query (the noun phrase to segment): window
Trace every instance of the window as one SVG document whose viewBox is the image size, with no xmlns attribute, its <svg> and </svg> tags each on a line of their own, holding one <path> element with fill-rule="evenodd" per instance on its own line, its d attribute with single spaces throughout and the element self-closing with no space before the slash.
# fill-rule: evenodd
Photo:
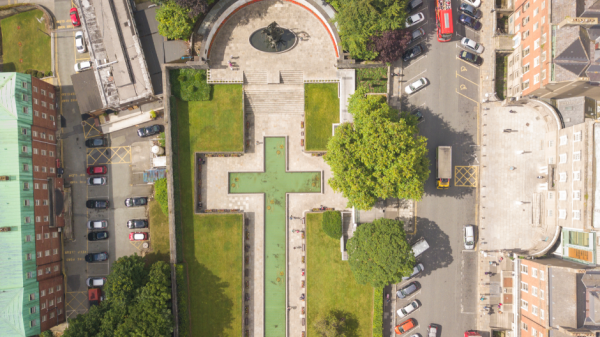
<svg viewBox="0 0 600 337">
<path fill-rule="evenodd" d="M 22 151 L 23 153 L 27 153 L 28 151 L 28 150 L 27 146 L 22 146 Z"/>
<path fill-rule="evenodd" d="M 534 287 L 532 287 L 532 295 L 537 297 L 537 292 L 538 288 Z"/>
<path fill-rule="evenodd" d="M 34 111 L 34 115 L 37 117 L 39 117 L 39 111 L 35 110 Z"/>
<path fill-rule="evenodd" d="M 49 221 L 49 217 L 48 216 L 44 216 L 44 222 L 48 222 Z"/>
<path fill-rule="evenodd" d="M 62 290 L 62 286 L 61 285 L 57 285 L 56 288 L 56 290 L 57 292 Z"/>
<path fill-rule="evenodd" d="M 41 155 L 45 156 L 46 154 L 46 150 L 41 150 Z"/>
<path fill-rule="evenodd" d="M 47 95 L 51 98 L 54 98 L 54 94 L 51 92 Z"/>
<path fill-rule="evenodd" d="M 24 201 L 24 206 L 30 206 L 30 200 L 26 199 Z"/>
<path fill-rule="evenodd" d="M 53 250 L 53 255 L 57 255 L 58 253 L 58 249 L 56 248 L 54 249 Z M 56 265 L 55 267 L 57 267 Z"/>
<path fill-rule="evenodd" d="M 542 54 L 541 61 L 544 62 L 546 61 L 546 51 L 543 51 Z M 542 77 L 545 78 L 545 75 Z M 544 71 L 545 73 L 545 70 Z"/>
<path fill-rule="evenodd" d="M 543 35 L 542 33 L 541 42 L 543 44 L 547 43 L 546 42 L 546 33 L 544 33 Z"/>
<path fill-rule="evenodd" d="M 524 300 L 521 300 L 521 308 L 527 311 L 528 311 L 528 302 Z"/>
<path fill-rule="evenodd" d="M 525 292 L 528 292 L 528 284 L 524 282 L 521 282 L 521 290 Z"/>
<path fill-rule="evenodd" d="M 42 172 L 46 173 L 47 171 L 47 167 L 45 166 L 42 167 Z"/>
<path fill-rule="evenodd" d="M 57 310 L 57 315 L 61 315 L 63 312 L 63 310 L 59 308 Z"/>
<path fill-rule="evenodd" d="M 55 314 L 53 310 L 51 313 L 50 311 L 49 317 L 50 319 L 54 318 Z M 52 302 L 48 305 L 52 305 L 54 304 L 53 302 L 55 301 L 51 300 L 50 302 Z"/>
<path fill-rule="evenodd" d="M 546 0 L 542 1 L 541 6 L 542 9 L 546 8 L 545 7 L 545 1 Z"/>
<path fill-rule="evenodd" d="M 29 100 L 29 96 L 26 94 L 22 94 L 22 101 L 27 102 Z"/>
<path fill-rule="evenodd" d="M 518 11 L 516 11 L 515 16 L 515 20 L 519 18 L 520 16 L 520 12 Z"/>
<path fill-rule="evenodd" d="M 54 288 L 52 287 L 51 286 L 48 290 L 49 295 L 50 294 L 53 294 L 54 292 Z"/>
<path fill-rule="evenodd" d="M 42 113 L 42 117 L 43 119 L 47 119 L 47 114 L 46 113 Z M 41 102 L 43 103 L 44 106 L 45 104 L 45 102 Z"/>
<path fill-rule="evenodd" d="M 539 8 L 535 8 L 533 12 L 533 15 L 534 17 L 538 15 L 539 11 Z"/>
<path fill-rule="evenodd" d="M 32 254 L 31 253 L 27 253 L 26 256 L 26 260 L 32 260 Z"/>
<path fill-rule="evenodd" d="M 567 161 L 567 154 L 565 153 L 559 155 L 559 163 L 562 164 L 566 163 Z"/>
<path fill-rule="evenodd" d="M 526 331 L 528 331 L 528 327 L 526 323 L 524 322 L 522 322 L 522 329 Z"/>
<path fill-rule="evenodd" d="M 580 179 L 580 171 L 576 171 L 574 172 L 573 173 L 573 180 L 575 181 L 579 181 Z"/>
<path fill-rule="evenodd" d="M 34 277 L 34 272 L 27 272 L 26 274 L 26 278 L 29 279 Z"/>
<path fill-rule="evenodd" d="M 528 15 L 526 18 L 525 16 L 522 20 L 522 25 L 524 26 L 528 23 L 530 19 Z"/>
<path fill-rule="evenodd" d="M 529 56 L 530 51 L 530 47 L 528 46 L 523 50 L 522 55 L 523 58 L 527 56 L 528 54 Z"/>
<path fill-rule="evenodd" d="M 576 220 L 580 220 L 580 211 L 578 210 L 574 210 L 572 211 L 573 213 L 573 219 Z"/>
<path fill-rule="evenodd" d="M 43 315 L 41 319 L 42 322 L 45 322 L 46 320 L 46 315 Z M 43 304 L 44 308 L 41 309 L 44 309 L 45 307 L 45 303 Z"/>
<path fill-rule="evenodd" d="M 42 132 L 40 135 L 40 136 L 42 139 L 46 139 L 46 134 Z"/>
<path fill-rule="evenodd" d="M 566 219 L 566 210 L 562 209 L 560 210 L 559 211 L 559 219 Z"/>
<path fill-rule="evenodd" d="M 38 166 L 34 166 L 34 170 L 35 172 L 39 172 L 39 167 Z"/>
<path fill-rule="evenodd" d="M 565 135 L 564 135 L 560 137 L 560 143 L 561 147 L 562 145 L 566 145 L 568 141 L 568 137 Z"/>
<path fill-rule="evenodd" d="M 45 250 L 44 255 L 46 256 L 50 256 L 50 250 Z"/>
<path fill-rule="evenodd" d="M 49 140 L 54 140 L 54 136 L 53 135 L 49 135 Z"/>
<path fill-rule="evenodd" d="M 28 114 L 28 107 L 26 106 L 23 107 L 23 112 L 24 114 Z"/>
<path fill-rule="evenodd" d="M 34 183 L 34 189 L 39 189 L 39 184 L 38 183 Z"/>
<path fill-rule="evenodd" d="M 554 192 L 548 192 L 548 199 L 551 200 L 554 198 Z"/>
<path fill-rule="evenodd" d="M 43 184 L 42 186 L 44 190 L 46 190 L 48 185 L 47 184 Z"/>
<path fill-rule="evenodd" d="M 40 293 L 40 297 L 44 297 L 46 294 L 46 290 L 41 290 Z"/>
<path fill-rule="evenodd" d="M 551 139 L 548 143 L 548 147 L 553 147 L 553 142 Z"/>
<path fill-rule="evenodd" d="M 41 221 L 41 217 L 40 216 L 36 216 L 36 222 L 40 222 Z"/>
<path fill-rule="evenodd" d="M 50 168 L 50 173 L 55 173 L 55 168 L 50 167 L 52 168 Z"/>
<path fill-rule="evenodd" d="M 41 89 L 41 91 L 42 95 L 46 96 L 46 91 L 43 89 Z"/>
<path fill-rule="evenodd" d="M 526 265 L 521 265 L 521 273 L 526 274 L 528 274 L 528 266 Z"/>
<path fill-rule="evenodd" d="M 54 105 L 52 104 L 50 104 L 49 107 L 51 110 L 54 110 Z M 53 122 L 54 120 L 53 116 L 50 116 L 50 118 Z"/>
<path fill-rule="evenodd" d="M 26 235 L 25 238 L 25 242 L 31 242 L 32 238 L 31 235 Z M 30 218 L 28 217 L 27 216 L 26 220 L 26 223 L 28 219 L 27 218 Z"/>
<path fill-rule="evenodd" d="M 33 149 L 33 154 L 38 154 L 38 149 L 36 148 Z"/>
<path fill-rule="evenodd" d="M 575 134 L 574 132 L 574 137 L 573 141 L 576 142 L 582 141 L 581 140 L 581 132 L 576 132 Z"/>
<path fill-rule="evenodd" d="M 30 323 L 30 327 L 34 327 L 37 326 L 37 321 L 35 320 L 31 320 Z"/>
<path fill-rule="evenodd" d="M 39 200 L 35 200 L 35 206 L 39 206 L 40 205 L 40 201 Z"/>
<path fill-rule="evenodd" d="M 57 304 L 62 302 L 62 297 L 58 297 L 56 300 L 56 302 Z"/>
<path fill-rule="evenodd" d="M 52 238 L 58 238 L 58 232 L 53 232 L 52 234 Z"/>
<path fill-rule="evenodd" d="M 567 192 L 563 190 L 564 191 L 559 191 L 559 200 L 563 201 L 567 199 Z"/>
<path fill-rule="evenodd" d="M 538 27 L 541 25 L 537 22 L 533 24 L 533 31 L 535 32 L 538 28 Z"/>
<path fill-rule="evenodd" d="M 37 93 L 38 92 L 38 88 L 34 86 L 33 88 L 35 93 L 36 92 Z"/>
<path fill-rule="evenodd" d="M 40 251 L 37 252 L 37 257 L 40 258 L 42 257 L 42 252 Z M 41 276 L 42 271 L 40 269 L 39 273 Z"/>
<path fill-rule="evenodd" d="M 50 233 L 44 233 L 44 239 L 50 239 Z"/>
<path fill-rule="evenodd" d="M 27 89 L 28 85 L 28 83 L 26 82 L 21 82 L 22 84 L 22 88 L 23 88 Z"/>
<path fill-rule="evenodd" d="M 544 319 L 544 315 L 545 313 L 543 309 L 540 309 L 540 314 L 539 316 L 542 321 Z"/>
<path fill-rule="evenodd" d="M 29 165 L 27 164 L 23 164 L 23 170 L 24 172 L 28 172 L 29 170 Z"/>
<path fill-rule="evenodd" d="M 535 58 L 534 59 L 534 67 L 540 66 L 538 65 L 540 64 L 539 59 L 540 59 L 539 56 Z M 539 78 L 539 75 L 538 76 Z"/>
<path fill-rule="evenodd" d="M 537 273 L 538 269 L 534 268 L 532 270 L 532 277 L 537 278 Z"/>
<path fill-rule="evenodd" d="M 532 305 L 532 314 L 536 316 L 538 315 L 538 308 L 536 306 Z"/>
<path fill-rule="evenodd" d="M 529 83 L 530 81 L 528 80 L 526 81 L 522 84 L 522 90 L 528 89 L 529 87 Z"/>
<path fill-rule="evenodd" d="M 537 332 L 532 326 L 532 330 L 531 333 L 532 337 L 537 337 Z"/>
<path fill-rule="evenodd" d="M 54 157 L 54 152 L 53 151 L 49 151 L 49 155 L 50 157 Z"/>
<path fill-rule="evenodd" d="M 53 268 L 55 272 L 59 270 L 59 266 L 57 265 L 56 264 Z"/>
<path fill-rule="evenodd" d="M 42 237 L 41 234 L 36 234 L 36 240 L 41 240 Z"/>
<path fill-rule="evenodd" d="M 43 107 L 47 107 L 47 103 L 44 101 L 42 101 L 41 104 Z"/>
<path fill-rule="evenodd" d="M 523 11 L 525 14 L 525 11 L 527 11 L 530 5 L 528 1 L 527 4 L 526 2 L 523 6 Z"/>
<path fill-rule="evenodd" d="M 49 267 L 47 267 L 45 271 L 47 273 L 45 274 L 50 274 L 51 272 L 51 268 Z"/>
<path fill-rule="evenodd" d="M 572 195 L 573 200 L 580 200 L 580 192 L 578 189 L 577 191 L 573 191 L 573 197 Z"/>
<path fill-rule="evenodd" d="M 35 138 L 36 137 L 38 136 L 37 131 L 33 131 L 32 134 Z"/>
<path fill-rule="evenodd" d="M 546 71 L 544 68 L 542 71 L 542 80 L 545 80 L 546 78 Z"/>
<path fill-rule="evenodd" d="M 581 157 L 581 152 L 579 151 L 573 153 L 573 161 L 580 161 Z"/>
<path fill-rule="evenodd" d="M 560 173 L 559 174 L 559 182 L 566 182 L 567 180 L 567 174 L 566 172 L 562 172 Z"/>
<path fill-rule="evenodd" d="M 548 211 L 548 217 L 553 217 L 553 211 L 554 210 L 550 209 Z"/>
<path fill-rule="evenodd" d="M 23 187 L 24 190 L 29 190 L 30 186 L 31 185 L 27 182 L 24 182 Z"/>
<path fill-rule="evenodd" d="M 44 310 L 46 307 L 46 303 L 44 302 L 43 301 L 40 305 L 42 310 Z"/>
<path fill-rule="evenodd" d="M 541 19 L 541 23 L 542 25 L 545 24 L 545 16 L 542 16 Z"/>
<path fill-rule="evenodd" d="M 46 206 L 48 205 L 48 201 L 46 198 L 43 202 L 43 205 Z"/>
<path fill-rule="evenodd" d="M 523 68 L 523 74 L 524 74 L 528 72 L 529 72 L 530 68 L 530 66 L 528 62 Z"/>
<path fill-rule="evenodd" d="M 515 27 L 515 33 L 517 33 L 520 29 L 520 24 L 517 24 Z"/>
<path fill-rule="evenodd" d="M 528 30 L 522 33 L 522 40 L 525 40 L 529 35 L 529 30 Z"/>
<path fill-rule="evenodd" d="M 36 300 L 34 299 L 36 298 L 34 293 L 32 293 L 29 295 L 30 301 L 32 300 Z"/>
<path fill-rule="evenodd" d="M 33 103 L 37 105 L 38 104 L 38 100 L 39 99 L 35 98 L 33 99 Z"/>
<path fill-rule="evenodd" d="M 21 132 L 23 135 L 27 135 L 27 128 L 21 128 Z"/>
</svg>

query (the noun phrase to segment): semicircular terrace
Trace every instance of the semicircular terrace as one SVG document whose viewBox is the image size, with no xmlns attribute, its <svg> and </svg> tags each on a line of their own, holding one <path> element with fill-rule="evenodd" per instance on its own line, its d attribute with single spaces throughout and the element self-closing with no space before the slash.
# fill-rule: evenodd
<svg viewBox="0 0 600 337">
<path fill-rule="evenodd" d="M 481 144 L 479 214 L 480 231 L 479 236 L 480 250 L 491 251 L 508 251 L 527 256 L 537 256 L 546 254 L 556 243 L 560 237 L 561 225 L 558 206 L 559 190 L 568 187 L 558 185 L 559 175 L 565 167 L 558 167 L 560 152 L 566 149 L 560 148 L 560 137 L 566 132 L 576 131 L 564 128 L 561 116 L 547 103 L 535 100 L 523 100 L 511 106 L 495 106 L 482 112 L 481 131 L 482 139 Z"/>
</svg>

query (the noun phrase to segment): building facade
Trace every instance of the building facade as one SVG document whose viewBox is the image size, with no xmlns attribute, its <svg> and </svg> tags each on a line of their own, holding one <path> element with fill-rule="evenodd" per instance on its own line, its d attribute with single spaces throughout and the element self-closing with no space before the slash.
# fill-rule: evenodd
<svg viewBox="0 0 600 337">
<path fill-rule="evenodd" d="M 57 118 L 54 87 L 25 74 L 13 73 L 0 73 L 0 139 L 3 145 L 3 159 L 0 163 L 0 211 L 4 215 L 0 220 L 0 245 L 7 248 L 10 253 L 0 260 L 0 267 L 4 271 L 0 277 L 0 300 L 4 305 L 21 312 L 12 312 L 10 319 L 0 320 L 0 329 L 4 336 L 33 336 L 65 321 L 64 302 L 64 280 L 61 268 L 61 234 L 59 228 L 64 225 L 63 211 L 62 178 L 57 176 L 54 156 L 57 152 L 55 139 L 57 127 Z M 37 139 L 42 132 L 46 135 L 46 142 Z M 8 327 L 6 322 L 17 322 Z"/>
</svg>

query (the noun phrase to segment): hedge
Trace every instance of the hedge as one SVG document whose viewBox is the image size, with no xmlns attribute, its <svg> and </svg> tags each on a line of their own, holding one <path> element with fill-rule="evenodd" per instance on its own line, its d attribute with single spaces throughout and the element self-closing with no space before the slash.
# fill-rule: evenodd
<svg viewBox="0 0 600 337">
<path fill-rule="evenodd" d="M 342 235 L 342 230 L 341 213 L 337 211 L 326 211 L 323 215 L 323 220 L 322 224 L 323 230 L 327 235 L 334 239 L 339 240 Z"/>
<path fill-rule="evenodd" d="M 179 323 L 179 337 L 189 337 L 189 324 L 188 301 L 189 297 L 188 295 L 187 280 L 185 268 L 183 264 L 176 264 L 176 271 L 178 315 Z"/>
<path fill-rule="evenodd" d="M 173 95 L 184 101 L 207 101 L 211 99 L 212 93 L 212 85 L 207 83 L 207 75 L 206 70 L 186 69 L 171 69 L 170 74 L 171 90 Z"/>
<path fill-rule="evenodd" d="M 373 337 L 383 337 L 383 296 L 384 288 L 374 288 L 374 302 L 373 309 L 374 307 L 373 322 Z"/>
<path fill-rule="evenodd" d="M 166 215 L 168 215 L 168 201 L 167 182 L 166 178 L 161 178 L 156 181 L 154 185 L 155 191 L 155 197 L 158 202 L 159 202 L 162 212 Z"/>
</svg>

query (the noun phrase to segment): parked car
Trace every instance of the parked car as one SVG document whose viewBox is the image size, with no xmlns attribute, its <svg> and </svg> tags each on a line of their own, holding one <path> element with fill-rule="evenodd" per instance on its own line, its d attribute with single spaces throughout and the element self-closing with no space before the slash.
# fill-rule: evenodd
<svg viewBox="0 0 600 337">
<path fill-rule="evenodd" d="M 396 294 L 398 298 L 402 299 L 416 292 L 419 288 L 417 283 L 415 282 L 411 282 L 406 286 L 398 290 Z"/>
<path fill-rule="evenodd" d="M 476 19 L 480 19 L 482 16 L 482 12 L 479 10 L 470 5 L 465 3 L 461 3 L 459 10 L 468 15 Z"/>
<path fill-rule="evenodd" d="M 87 171 L 88 176 L 89 175 L 106 174 L 107 172 L 107 166 L 103 165 L 98 165 L 100 166 L 89 166 L 86 171 Z"/>
<path fill-rule="evenodd" d="M 467 15 L 463 14 L 462 13 L 459 17 L 459 22 L 464 25 L 469 27 L 472 28 L 477 31 L 477 30 L 481 29 L 482 25 L 479 21 L 477 21 L 471 17 Z"/>
<path fill-rule="evenodd" d="M 411 32 L 411 41 L 408 43 L 410 44 L 424 37 L 425 36 L 425 32 L 423 28 L 417 28 Z"/>
<path fill-rule="evenodd" d="M 471 39 L 465 37 L 461 39 L 461 44 L 464 48 L 479 54 L 483 53 L 484 49 L 484 47 L 480 44 Z"/>
<path fill-rule="evenodd" d="M 108 227 L 108 221 L 106 220 L 91 220 L 87 222 L 87 228 L 90 229 L 103 229 Z"/>
<path fill-rule="evenodd" d="M 147 205 L 148 199 L 145 197 L 132 197 L 134 198 L 129 198 L 125 199 L 125 206 L 128 207 L 143 206 Z"/>
<path fill-rule="evenodd" d="M 139 137 L 146 137 L 158 134 L 163 131 L 163 127 L 164 126 L 156 124 L 158 125 L 153 125 L 145 127 L 143 127 L 137 130 L 137 133 Z"/>
<path fill-rule="evenodd" d="M 89 287 L 103 287 L 107 280 L 107 278 L 105 277 L 90 277 L 86 279 L 86 285 Z"/>
<path fill-rule="evenodd" d="M 422 78 L 414 82 L 406 87 L 405 90 L 406 94 L 410 94 L 409 95 L 423 88 L 424 86 L 428 84 L 428 80 L 424 77 L 422 77 Z"/>
<path fill-rule="evenodd" d="M 475 243 L 474 230 L 474 226 L 470 225 L 466 225 L 463 230 L 464 238 L 464 246 L 466 250 L 473 250 L 474 248 Z"/>
<path fill-rule="evenodd" d="M 417 119 L 417 120 L 419 124 L 424 120 L 424 118 L 421 112 L 419 111 L 421 110 L 416 110 L 410 113 L 412 114 L 412 115 L 418 118 Z"/>
<path fill-rule="evenodd" d="M 103 138 L 89 138 L 91 139 L 87 139 L 85 142 L 86 147 L 93 148 L 99 147 L 103 147 L 107 146 L 107 141 Z"/>
<path fill-rule="evenodd" d="M 129 240 L 132 241 L 143 241 L 148 240 L 148 233 L 146 232 L 131 232 L 129 235 Z"/>
<path fill-rule="evenodd" d="M 88 178 L 87 183 L 87 184 L 91 186 L 100 185 L 106 185 L 107 179 L 105 176 L 100 176 L 102 177 L 92 177 Z"/>
<path fill-rule="evenodd" d="M 89 305 L 91 307 L 95 305 L 99 305 L 101 303 L 100 302 L 104 301 L 104 296 L 102 296 L 102 293 L 100 288 L 90 288 L 92 289 L 88 289 L 88 293 Z"/>
<path fill-rule="evenodd" d="M 476 8 L 480 7 L 481 5 L 481 0 L 461 0 L 464 2 Z"/>
<path fill-rule="evenodd" d="M 403 57 L 403 61 L 406 62 L 422 54 L 423 49 L 421 45 L 422 44 L 419 44 L 415 46 L 411 48 L 410 48 L 404 52 Z"/>
<path fill-rule="evenodd" d="M 108 258 L 108 253 L 106 252 L 101 252 L 99 253 L 90 253 L 86 255 L 85 256 L 85 261 L 88 262 L 99 262 L 106 261 Z"/>
<path fill-rule="evenodd" d="M 416 324 L 415 320 L 411 318 L 396 326 L 395 329 L 395 333 L 398 335 L 400 335 L 404 333 L 413 329 L 416 325 Z"/>
<path fill-rule="evenodd" d="M 90 69 L 92 68 L 92 64 L 91 61 L 83 61 L 76 63 L 74 66 L 75 71 L 78 72 L 79 72 Z"/>
<path fill-rule="evenodd" d="M 415 276 L 424 270 L 424 267 L 422 263 L 418 263 L 420 264 L 415 265 L 411 274 L 411 275 L 403 277 L 402 280 L 408 280 Z"/>
<path fill-rule="evenodd" d="M 428 330 L 428 337 L 437 337 L 438 327 L 438 325 L 433 323 L 429 325 Z"/>
<path fill-rule="evenodd" d="M 460 51 L 458 55 L 459 58 L 468 62 L 476 65 L 480 65 L 481 63 L 481 57 L 472 53 L 465 51 Z"/>
<path fill-rule="evenodd" d="M 420 306 L 419 302 L 415 300 L 406 306 L 398 310 L 397 311 L 398 316 L 401 318 L 405 317 L 407 316 L 420 307 Z"/>
<path fill-rule="evenodd" d="M 82 31 L 77 31 L 75 34 L 75 44 L 77 52 L 82 53 L 86 52 L 87 50 L 85 42 L 84 35 Z"/>
<path fill-rule="evenodd" d="M 409 2 L 407 6 L 407 12 L 410 12 L 419 7 L 423 5 L 423 0 L 413 0 Z"/>
<path fill-rule="evenodd" d="M 97 232 L 92 232 L 88 233 L 88 241 L 93 241 L 104 240 L 108 239 L 109 235 L 107 231 L 99 231 Z"/>
<path fill-rule="evenodd" d="M 148 226 L 148 220 L 138 219 L 127 220 L 127 226 L 129 229 L 140 228 L 147 228 Z"/>
<path fill-rule="evenodd" d="M 86 203 L 86 207 L 92 209 L 108 209 L 109 207 L 109 201 L 107 200 L 103 200 L 94 199 L 90 200 L 87 200 Z"/>
<path fill-rule="evenodd" d="M 406 25 L 405 23 L 406 28 L 413 26 L 423 21 L 424 21 L 424 16 L 422 12 L 420 12 L 418 13 L 408 17 L 406 20 Z"/>
<path fill-rule="evenodd" d="M 81 23 L 79 19 L 78 12 L 77 8 L 74 7 L 70 9 L 70 16 L 72 24 L 74 27 L 78 27 L 82 24 Z"/>
</svg>

